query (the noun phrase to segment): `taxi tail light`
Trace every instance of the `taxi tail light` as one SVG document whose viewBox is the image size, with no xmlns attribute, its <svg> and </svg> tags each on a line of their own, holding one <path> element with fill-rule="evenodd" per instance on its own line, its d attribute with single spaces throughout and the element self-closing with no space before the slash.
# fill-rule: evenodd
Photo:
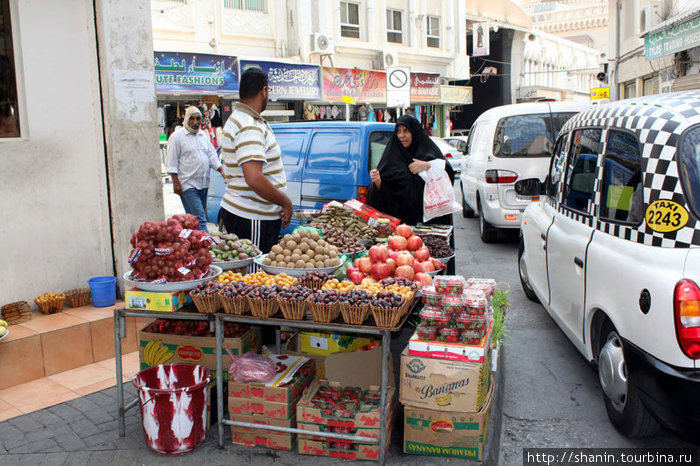
<svg viewBox="0 0 700 466">
<path fill-rule="evenodd" d="M 683 279 L 676 284 L 674 295 L 674 316 L 677 339 L 682 350 L 689 358 L 696 359 L 700 358 L 700 288 L 691 280 Z"/>
<path fill-rule="evenodd" d="M 450 153 L 446 153 L 445 156 L 447 158 L 451 158 L 454 156 Z"/>
<path fill-rule="evenodd" d="M 363 203 L 366 203 L 367 199 L 367 187 L 365 186 L 358 186 L 357 191 L 357 200 Z"/>
<path fill-rule="evenodd" d="M 496 170 L 493 169 L 485 171 L 485 182 L 493 184 L 499 184 L 512 183 L 516 181 L 518 177 L 517 173 L 507 170 Z"/>
</svg>

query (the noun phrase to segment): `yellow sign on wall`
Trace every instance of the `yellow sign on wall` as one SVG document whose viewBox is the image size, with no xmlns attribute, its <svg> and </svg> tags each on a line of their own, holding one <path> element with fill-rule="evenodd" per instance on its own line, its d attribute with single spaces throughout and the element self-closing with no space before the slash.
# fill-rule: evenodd
<svg viewBox="0 0 700 466">
<path fill-rule="evenodd" d="M 609 87 L 601 87 L 599 88 L 591 88 L 590 93 L 591 100 L 596 100 L 609 99 L 610 97 L 610 92 Z"/>
</svg>

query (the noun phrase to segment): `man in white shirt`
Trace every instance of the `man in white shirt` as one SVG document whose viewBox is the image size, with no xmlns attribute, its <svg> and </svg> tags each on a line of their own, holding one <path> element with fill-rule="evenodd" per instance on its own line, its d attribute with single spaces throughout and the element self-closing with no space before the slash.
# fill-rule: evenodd
<svg viewBox="0 0 700 466">
<path fill-rule="evenodd" d="M 166 170 L 172 177 L 174 192 L 180 196 L 185 212 L 196 216 L 199 223 L 199 229 L 208 232 L 206 216 L 206 201 L 209 182 L 209 168 L 216 170 L 224 177 L 224 171 L 221 163 L 208 135 L 200 129 L 202 121 L 202 115 L 197 107 L 191 106 L 186 109 L 183 126 L 172 134 L 168 141 L 166 164 Z"/>
</svg>

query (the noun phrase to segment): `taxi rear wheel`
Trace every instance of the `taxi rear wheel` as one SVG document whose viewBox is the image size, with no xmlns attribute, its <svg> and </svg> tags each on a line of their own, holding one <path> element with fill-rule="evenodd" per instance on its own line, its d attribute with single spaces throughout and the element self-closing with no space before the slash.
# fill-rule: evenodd
<svg viewBox="0 0 700 466">
<path fill-rule="evenodd" d="M 598 376 L 608 417 L 615 428 L 621 433 L 629 437 L 646 437 L 654 434 L 659 430 L 659 425 L 655 419 L 645 407 L 634 386 L 628 382 L 629 378 L 621 338 L 611 323 L 608 321 L 603 324 L 601 331 L 602 338 L 597 352 L 597 360 Z"/>
</svg>

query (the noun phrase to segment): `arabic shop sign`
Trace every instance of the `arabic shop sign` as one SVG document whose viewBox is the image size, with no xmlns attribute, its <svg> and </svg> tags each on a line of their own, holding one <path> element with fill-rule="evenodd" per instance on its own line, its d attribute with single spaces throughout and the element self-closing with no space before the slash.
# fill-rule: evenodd
<svg viewBox="0 0 700 466">
<path fill-rule="evenodd" d="M 655 59 L 665 55 L 689 49 L 700 45 L 700 18 L 699 16 L 659 32 L 645 35 L 645 59 L 650 60 Z"/>
<path fill-rule="evenodd" d="M 468 86 L 455 86 L 443 85 L 441 88 L 441 103 L 446 104 L 453 104 L 464 105 L 473 103 L 472 87 Z"/>
<path fill-rule="evenodd" d="M 411 102 L 424 102 L 439 103 L 441 99 L 440 78 L 440 74 L 418 73 L 411 73 Z"/>
<path fill-rule="evenodd" d="M 350 98 L 354 98 L 357 104 L 364 103 L 380 103 L 384 104 L 386 101 L 386 74 L 382 71 L 373 71 L 356 69 L 328 68 L 323 67 L 323 100 L 329 102 L 343 102 L 343 97 Z"/>
<path fill-rule="evenodd" d="M 239 65 L 242 73 L 249 67 L 257 67 L 263 70 L 267 74 L 270 88 L 270 98 L 280 100 L 320 100 L 321 94 L 320 71 L 320 67 L 315 65 L 291 64 L 272 62 L 241 60 Z"/>
<path fill-rule="evenodd" d="M 237 93 L 239 88 L 239 79 L 237 58 L 230 56 L 166 52 L 154 52 L 154 62 L 156 86 L 156 93 L 169 94 L 177 93 L 186 94 L 230 94 Z"/>
</svg>

